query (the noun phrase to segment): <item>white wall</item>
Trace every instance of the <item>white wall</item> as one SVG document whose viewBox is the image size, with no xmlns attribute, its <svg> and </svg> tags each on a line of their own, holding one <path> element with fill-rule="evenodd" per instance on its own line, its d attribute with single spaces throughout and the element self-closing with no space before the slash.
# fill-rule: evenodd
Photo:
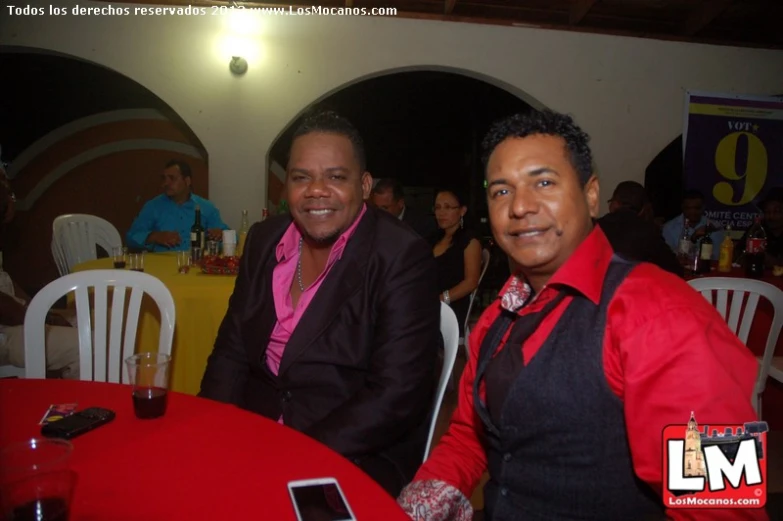
<svg viewBox="0 0 783 521">
<path fill-rule="evenodd" d="M 265 160 L 269 147 L 279 133 L 306 105 L 349 82 L 390 70 L 434 66 L 459 69 L 475 77 L 491 78 L 535 105 L 572 113 L 591 137 L 606 200 L 617 183 L 628 178 L 643 181 L 644 168 L 663 147 L 681 132 L 685 89 L 767 95 L 783 91 L 783 51 L 756 50 L 530 29 L 385 18 L 263 16 L 247 75 L 234 78 L 228 70 L 229 54 L 220 46 L 228 31 L 229 16 L 78 16 L 15 16 L 5 9 L 0 16 L 0 44 L 53 50 L 105 65 L 139 82 L 167 102 L 188 123 L 207 148 L 210 159 L 210 194 L 230 225 L 239 225 L 241 207 L 258 213 L 266 198 Z M 80 0 L 79 7 L 105 7 L 110 4 Z M 6 81 L 13 81 L 13 71 L 2 71 Z M 145 7 L 132 4 L 111 4 L 128 8 Z M 34 1 L 30 5 L 48 8 L 49 4 Z M 71 9 L 74 3 L 55 4 Z"/>
</svg>

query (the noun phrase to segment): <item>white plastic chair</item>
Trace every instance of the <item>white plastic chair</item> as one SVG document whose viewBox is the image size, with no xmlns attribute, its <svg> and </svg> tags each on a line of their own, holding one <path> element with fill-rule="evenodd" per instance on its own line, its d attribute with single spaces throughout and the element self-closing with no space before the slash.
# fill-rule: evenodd
<svg viewBox="0 0 783 521">
<path fill-rule="evenodd" d="M 0 367 L 0 378 L 24 378 L 26 374 L 25 369 L 21 368 L 11 365 L 4 365 Z"/>
<path fill-rule="evenodd" d="M 468 346 L 468 341 L 470 330 L 469 325 L 471 314 L 473 304 L 479 288 L 489 265 L 490 259 L 490 252 L 486 249 L 482 249 L 482 266 L 479 280 L 477 286 L 470 295 L 469 300 L 469 304 L 464 325 L 464 337 L 459 337 L 459 344 L 465 346 L 466 353 L 466 357 L 469 357 Z"/>
<path fill-rule="evenodd" d="M 689 284 L 698 291 L 715 307 L 741 342 L 747 345 L 747 341 L 760 295 L 770 301 L 773 306 L 774 313 L 763 356 L 757 358 L 760 365 L 755 390 L 754 408 L 761 419 L 761 398 L 766 386 L 767 378 L 771 377 L 779 382 L 783 382 L 783 357 L 774 357 L 775 350 L 783 322 L 783 291 L 768 283 L 752 279 L 723 277 L 706 277 L 690 280 Z M 731 308 L 727 310 L 729 293 L 732 294 Z M 742 304 L 747 300 L 743 314 Z M 717 296 L 713 302 L 713 291 Z"/>
<path fill-rule="evenodd" d="M 52 249 L 53 256 L 61 276 L 69 273 L 74 265 L 97 258 L 96 244 L 100 246 L 111 256 L 113 247 L 118 247 L 122 245 L 122 239 L 116 228 L 109 222 L 102 218 L 93 215 L 83 214 L 66 214 L 56 217 L 53 222 Z"/>
<path fill-rule="evenodd" d="M 425 462 L 430 452 L 437 421 L 448 382 L 452 373 L 459 345 L 459 328 L 456 316 L 452 309 L 441 301 L 440 329 L 444 345 L 443 364 L 437 387 L 430 427 L 424 454 Z"/>
<path fill-rule="evenodd" d="M 118 383 L 128 382 L 127 369 L 123 362 L 124 358 L 133 354 L 142 299 L 145 293 L 151 296 L 160 310 L 161 320 L 158 353 L 171 354 L 175 322 L 175 308 L 173 299 L 168 289 L 159 279 L 146 273 L 120 270 L 89 270 L 66 275 L 49 283 L 34 296 L 28 307 L 24 322 L 25 368 L 27 378 L 45 378 L 46 372 L 45 337 L 45 321 L 47 313 L 55 302 L 72 291 L 75 295 L 79 335 L 80 379 Z M 94 299 L 94 328 L 91 322 L 90 289 Z M 110 319 L 108 321 L 108 294 L 112 290 Z M 130 296 L 126 314 L 126 289 L 130 289 Z"/>
</svg>

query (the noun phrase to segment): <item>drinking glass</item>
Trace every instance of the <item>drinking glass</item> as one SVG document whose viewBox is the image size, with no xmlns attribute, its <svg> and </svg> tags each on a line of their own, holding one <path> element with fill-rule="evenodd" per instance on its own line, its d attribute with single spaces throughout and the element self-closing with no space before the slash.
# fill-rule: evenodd
<svg viewBox="0 0 783 521">
<path fill-rule="evenodd" d="M 26 441 L 8 446 L 0 451 L 0 503 L 4 517 L 9 520 L 64 521 L 68 519 L 71 500 L 76 481 L 76 474 L 70 470 L 69 463 L 73 447 L 69 441 L 59 439 L 33 438 Z"/>
<path fill-rule="evenodd" d="M 191 263 L 190 252 L 188 251 L 177 251 L 177 260 L 178 272 L 181 274 L 187 274 L 189 271 Z"/>
<path fill-rule="evenodd" d="M 133 388 L 132 396 L 136 417 L 140 419 L 149 419 L 161 417 L 165 414 L 167 403 L 167 394 L 171 356 L 164 354 L 145 352 L 128 357 L 125 361 L 127 365 L 129 380 Z"/>
<path fill-rule="evenodd" d="M 207 255 L 211 257 L 217 257 L 219 254 L 219 244 L 217 241 L 211 240 L 207 242 Z"/>
<path fill-rule="evenodd" d="M 144 270 L 144 252 L 137 253 L 133 253 L 129 254 L 129 268 L 134 271 L 143 272 Z"/>
<path fill-rule="evenodd" d="M 126 247 L 118 247 L 112 247 L 113 264 L 115 269 L 124 269 L 126 266 L 128 251 Z"/>
</svg>

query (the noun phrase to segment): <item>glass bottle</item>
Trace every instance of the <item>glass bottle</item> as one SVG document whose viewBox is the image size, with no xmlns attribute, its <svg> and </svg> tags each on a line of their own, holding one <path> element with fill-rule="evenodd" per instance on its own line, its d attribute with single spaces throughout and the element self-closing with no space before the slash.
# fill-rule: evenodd
<svg viewBox="0 0 783 521">
<path fill-rule="evenodd" d="M 731 237 L 731 227 L 727 225 L 723 240 L 720 246 L 720 250 L 718 267 L 718 271 L 726 273 L 731 271 L 734 252 L 734 243 Z"/>
<path fill-rule="evenodd" d="M 242 217 L 241 226 L 239 232 L 237 249 L 236 252 L 237 256 L 241 256 L 243 252 L 247 236 L 249 229 L 248 214 L 248 210 L 242 210 Z"/>
<path fill-rule="evenodd" d="M 745 253 L 745 269 L 747 277 L 756 278 L 762 278 L 764 271 L 766 248 L 766 234 L 761 224 L 761 217 L 757 215 L 753 227 L 748 231 L 747 235 Z"/>
</svg>

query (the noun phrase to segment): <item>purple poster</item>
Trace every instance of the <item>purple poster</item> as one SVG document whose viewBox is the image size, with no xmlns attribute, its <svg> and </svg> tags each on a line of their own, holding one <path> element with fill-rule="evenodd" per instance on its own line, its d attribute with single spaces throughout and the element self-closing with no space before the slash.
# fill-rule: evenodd
<svg viewBox="0 0 783 521">
<path fill-rule="evenodd" d="M 704 194 L 708 218 L 736 231 L 744 231 L 751 225 L 754 217 L 760 213 L 758 206 L 770 189 L 777 186 L 783 187 L 783 98 L 729 95 L 687 92 L 684 138 L 684 188 L 698 190 Z"/>
</svg>

